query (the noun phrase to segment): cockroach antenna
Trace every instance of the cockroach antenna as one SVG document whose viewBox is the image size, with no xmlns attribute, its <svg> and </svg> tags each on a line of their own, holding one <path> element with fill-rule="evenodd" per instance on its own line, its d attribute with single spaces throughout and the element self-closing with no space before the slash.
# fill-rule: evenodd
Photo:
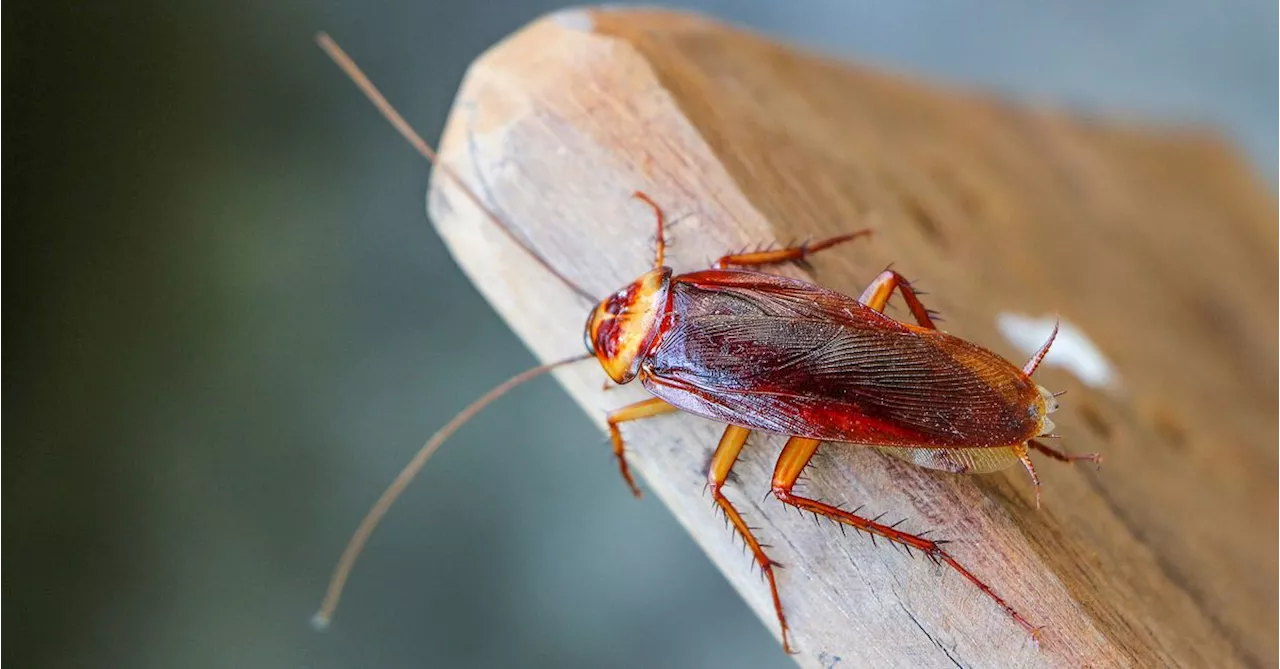
<svg viewBox="0 0 1280 669">
<path fill-rule="evenodd" d="M 402 470 L 370 509 L 350 539 L 334 570 L 321 606 L 312 619 L 312 626 L 322 630 L 327 628 L 336 610 L 348 577 L 367 540 L 379 523 L 381 519 L 430 458 L 449 437 L 478 413 L 494 401 L 512 389 L 530 380 L 560 367 L 589 359 L 594 356 L 585 354 L 532 368 L 516 375 L 494 388 L 465 408 L 429 439 Z"/>
<path fill-rule="evenodd" d="M 545 269 L 577 294 L 593 304 L 597 302 L 597 298 L 566 277 L 519 237 L 505 221 L 494 213 L 465 181 L 451 168 L 443 163 L 436 152 L 405 120 L 386 99 L 356 64 L 328 34 L 321 32 L 316 37 L 316 42 L 361 90 L 380 112 L 401 135 L 412 146 L 437 169 L 459 186 L 467 198 L 471 201 L 514 242 L 533 258 Z"/>
<path fill-rule="evenodd" d="M 320 630 L 327 627 L 337 607 L 348 576 L 367 540 L 384 515 L 429 459 L 450 436 L 484 408 L 515 387 L 562 366 L 592 358 L 590 354 L 582 355 L 535 367 L 516 375 L 494 388 L 465 408 L 429 439 L 402 470 L 367 513 L 349 541 L 333 573 L 321 607 L 312 620 L 313 626 Z M 456 172 L 442 162 L 433 148 L 421 138 L 385 98 L 346 53 L 327 34 L 319 33 L 316 42 L 353 81 L 399 133 L 437 169 L 458 185 L 467 197 L 511 239 L 548 271 L 577 294 L 594 303 L 595 298 L 558 271 L 515 234 L 511 228 L 487 206 Z"/>
</svg>

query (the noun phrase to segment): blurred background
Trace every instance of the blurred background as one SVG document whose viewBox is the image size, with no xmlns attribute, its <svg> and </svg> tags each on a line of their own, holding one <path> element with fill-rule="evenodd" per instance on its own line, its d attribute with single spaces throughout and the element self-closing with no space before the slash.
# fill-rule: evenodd
<svg viewBox="0 0 1280 669">
<path fill-rule="evenodd" d="M 357 569 L 335 627 L 322 635 L 307 626 L 337 555 L 362 513 L 425 438 L 476 395 L 534 361 L 461 275 L 424 216 L 425 167 L 311 42 L 316 30 L 331 31 L 427 137 L 436 137 L 465 66 L 487 46 L 558 4 L 553 2 L 185 2 L 10 2 L 3 64 L 9 225 L 4 226 L 4 498 L 5 506 L 4 659 L 23 667 L 121 666 L 140 667 L 787 667 L 775 642 L 657 501 L 634 502 L 621 484 L 599 433 L 550 379 L 524 389 L 466 428 L 437 457 L 386 520 Z M 1203 122 L 1233 140 L 1272 184 L 1277 170 L 1277 7 L 1275 2 L 920 2 L 707 0 L 682 5 L 825 52 L 1017 97 L 1136 118 Z"/>
</svg>

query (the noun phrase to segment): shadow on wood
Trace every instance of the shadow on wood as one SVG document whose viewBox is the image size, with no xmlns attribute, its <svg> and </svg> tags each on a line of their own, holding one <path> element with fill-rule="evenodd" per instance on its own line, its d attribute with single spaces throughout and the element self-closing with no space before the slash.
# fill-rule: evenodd
<svg viewBox="0 0 1280 669">
<path fill-rule="evenodd" d="M 1094 388 L 1064 369 L 1044 369 L 1039 383 L 1068 393 L 1055 420 L 1069 450 L 1104 452 L 1105 469 L 1042 464 L 1045 509 L 1036 512 L 1023 471 L 969 478 L 919 469 L 865 448 L 825 445 L 807 487 L 813 495 L 908 519 L 906 527 L 956 539 L 953 553 L 1035 623 L 1047 625 L 1040 649 L 994 605 L 953 572 L 791 514 L 772 498 L 760 503 L 782 438 L 752 438 L 727 492 L 787 568 L 779 584 L 803 666 L 864 666 L 1273 666 L 1277 651 L 1276 252 L 1275 201 L 1238 160 L 1210 136 L 1103 124 L 926 85 L 810 55 L 698 18 L 661 11 L 568 11 L 537 22 L 491 50 L 472 65 L 442 141 L 442 155 L 552 264 L 601 297 L 647 270 L 652 248 L 652 213 L 628 194 L 643 189 L 673 216 L 668 262 L 679 272 L 697 269 L 730 249 L 876 227 L 876 237 L 815 258 L 812 271 L 778 270 L 853 295 L 889 262 L 932 293 L 926 300 L 946 317 L 944 328 L 1019 361 L 1025 357 L 996 328 L 1000 315 L 1061 316 L 1095 343 L 1117 371 L 1118 383 Z M 446 183 L 433 180 L 430 213 L 461 265 L 512 326 L 544 360 L 579 352 L 588 305 L 539 267 Z M 776 634 L 778 629 L 765 586 L 703 492 L 704 469 L 721 427 L 684 414 L 627 425 L 633 464 Z M 567 389 L 603 424 L 604 411 L 644 396 L 638 387 L 602 392 L 602 373 L 588 364 L 559 374 Z"/>
</svg>

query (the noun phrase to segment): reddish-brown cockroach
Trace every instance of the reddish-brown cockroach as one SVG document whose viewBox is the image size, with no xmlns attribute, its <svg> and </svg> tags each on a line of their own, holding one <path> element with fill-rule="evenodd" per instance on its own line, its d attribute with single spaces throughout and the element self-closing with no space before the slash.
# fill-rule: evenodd
<svg viewBox="0 0 1280 669">
<path fill-rule="evenodd" d="M 1040 631 L 942 547 L 945 542 L 906 532 L 793 492 L 799 477 L 822 442 L 873 446 L 923 467 L 959 473 L 993 472 L 1020 462 L 1030 474 L 1039 504 L 1039 484 L 1029 453 L 1033 449 L 1060 461 L 1101 460 L 1097 454 L 1070 456 L 1036 440 L 1051 435 L 1054 425 L 1048 416 L 1059 407 L 1054 395 L 1030 380 L 1056 336 L 1057 331 L 1021 369 L 980 346 L 942 332 L 907 281 L 895 271 L 885 270 L 855 299 L 799 280 L 743 269 L 801 260 L 814 253 L 868 234 L 866 230 L 791 248 L 723 256 L 710 269 L 677 275 L 664 262 L 664 212 L 646 194 L 633 194 L 653 208 L 657 222 L 655 268 L 591 308 L 584 331 L 588 354 L 537 367 L 513 377 L 474 402 L 430 439 L 370 510 L 343 553 L 315 622 L 323 627 L 330 620 L 353 562 L 382 515 L 443 441 L 480 410 L 513 387 L 560 366 L 595 357 L 613 383 L 624 384 L 637 379 L 654 397 L 611 412 L 606 422 L 623 479 L 637 497 L 641 494 L 628 470 L 620 424 L 680 410 L 728 424 L 707 468 L 708 489 L 714 502 L 741 535 L 768 581 L 786 651 L 792 650 L 772 560 L 722 490 L 751 430 L 788 436 L 772 477 L 772 493 L 779 501 L 920 551 L 935 562 L 949 565 L 993 601 L 1035 639 Z M 524 244 L 403 120 L 335 42 L 321 34 L 319 44 L 347 72 L 404 137 L 508 235 L 560 281 L 594 304 L 594 299 Z M 882 314 L 896 288 L 917 324 L 901 323 Z"/>
</svg>

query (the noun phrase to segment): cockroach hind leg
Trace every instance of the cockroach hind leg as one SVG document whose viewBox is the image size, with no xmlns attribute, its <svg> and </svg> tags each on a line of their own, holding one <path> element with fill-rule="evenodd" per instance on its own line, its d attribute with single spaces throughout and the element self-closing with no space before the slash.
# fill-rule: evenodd
<svg viewBox="0 0 1280 669">
<path fill-rule="evenodd" d="M 1014 452 L 1027 471 L 1031 479 L 1035 495 L 1035 504 L 1038 511 L 1041 507 L 1041 488 L 1039 479 L 1033 463 L 1029 455 L 1028 445 L 1025 443 L 1013 448 Z"/>
<path fill-rule="evenodd" d="M 1015 621 L 1023 629 L 1034 636 L 1036 629 L 1024 617 L 989 586 L 966 568 L 943 548 L 945 541 L 925 539 L 918 535 L 914 535 L 857 515 L 857 511 L 849 512 L 794 494 L 793 489 L 797 478 L 819 446 L 820 440 L 801 437 L 792 437 L 788 441 L 778 459 L 772 480 L 771 491 L 783 504 L 818 513 L 865 532 L 874 540 L 876 536 L 915 548 L 935 563 L 945 563 L 979 590 Z"/>
<path fill-rule="evenodd" d="M 764 547 L 755 536 L 756 528 L 751 527 L 732 503 L 721 491 L 751 431 L 744 427 L 728 425 L 707 467 L 707 479 L 713 499 L 752 553 L 755 563 L 768 583 L 781 633 L 784 650 L 789 654 L 794 653 L 790 645 L 788 625 L 779 593 L 777 580 L 774 570 L 782 566 L 764 553 Z"/>
<path fill-rule="evenodd" d="M 1099 470 L 1103 461 L 1103 457 L 1102 453 L 1069 454 L 1038 441 L 1038 438 L 1028 441 L 1028 445 L 1033 449 L 1053 459 L 1070 464 L 1073 464 L 1078 461 L 1086 461 L 1093 462 Z M 1048 437 L 1057 435 L 1041 435 L 1041 438 Z"/>
</svg>

